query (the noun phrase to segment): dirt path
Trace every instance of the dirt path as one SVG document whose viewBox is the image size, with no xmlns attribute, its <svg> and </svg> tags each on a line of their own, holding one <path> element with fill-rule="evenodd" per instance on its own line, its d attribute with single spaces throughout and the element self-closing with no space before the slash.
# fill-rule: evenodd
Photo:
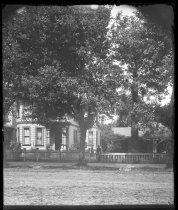
<svg viewBox="0 0 178 210">
<path fill-rule="evenodd" d="M 4 204 L 7 205 L 101 205 L 124 204 L 173 204 L 173 173 L 171 172 L 135 171 L 123 172 L 104 170 L 106 171 L 92 170 L 73 170 L 69 169 L 65 170 L 61 169 L 44 169 L 40 168 L 32 169 L 14 168 L 4 169 Z"/>
</svg>

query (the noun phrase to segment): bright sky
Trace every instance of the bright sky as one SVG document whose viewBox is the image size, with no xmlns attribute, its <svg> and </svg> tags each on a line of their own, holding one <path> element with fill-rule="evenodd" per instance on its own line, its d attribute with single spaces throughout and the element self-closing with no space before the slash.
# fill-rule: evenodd
<svg viewBox="0 0 178 210">
<path fill-rule="evenodd" d="M 112 11 L 111 10 L 111 15 L 112 17 L 116 17 L 116 15 L 120 12 L 122 12 L 122 15 L 124 16 L 128 15 L 127 16 L 133 15 L 133 11 L 136 11 L 136 8 L 131 6 L 125 5 L 118 6 L 114 5 Z"/>
<path fill-rule="evenodd" d="M 162 100 L 161 105 L 163 106 L 169 103 L 171 99 L 172 89 L 172 88 L 170 85 L 167 89 L 169 93 L 170 94 L 166 96 L 164 100 Z"/>
</svg>

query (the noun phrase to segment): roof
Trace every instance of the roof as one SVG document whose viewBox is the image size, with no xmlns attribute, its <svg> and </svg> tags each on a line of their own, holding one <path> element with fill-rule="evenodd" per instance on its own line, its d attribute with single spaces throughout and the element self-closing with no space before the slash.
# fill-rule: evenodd
<svg viewBox="0 0 178 210">
<path fill-rule="evenodd" d="M 130 137 L 131 135 L 131 127 L 112 127 L 112 132 L 113 130 L 114 134 L 116 134 L 126 137 Z"/>
<path fill-rule="evenodd" d="M 160 125 L 159 128 L 160 129 L 154 132 L 155 133 L 151 133 L 150 134 L 149 129 L 144 130 L 146 131 L 139 130 L 139 137 L 150 138 L 169 138 L 171 135 L 170 131 L 169 130 L 169 129 L 162 125 Z M 113 133 L 121 136 L 123 136 L 123 138 L 130 137 L 131 137 L 131 127 L 112 127 L 112 131 L 115 132 Z M 148 134 L 147 132 L 148 130 Z"/>
</svg>

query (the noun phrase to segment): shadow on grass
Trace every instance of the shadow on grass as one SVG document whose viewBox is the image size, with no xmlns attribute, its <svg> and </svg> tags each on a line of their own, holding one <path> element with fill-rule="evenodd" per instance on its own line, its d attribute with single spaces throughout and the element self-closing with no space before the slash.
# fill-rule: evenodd
<svg viewBox="0 0 178 210">
<path fill-rule="evenodd" d="M 138 171 L 164 171 L 171 172 L 174 170 L 172 169 L 168 169 L 164 167 L 162 168 L 151 167 L 148 165 L 147 167 L 146 165 L 141 167 L 129 165 L 125 166 L 121 164 L 120 166 L 111 166 L 101 165 L 103 164 L 96 166 L 97 165 L 92 165 L 92 163 L 87 163 L 84 165 L 80 165 L 77 163 L 72 162 L 68 162 L 67 165 L 64 161 L 64 163 L 60 162 L 59 164 L 57 163 L 53 164 L 55 163 L 37 162 L 24 163 L 24 162 L 20 163 L 20 165 L 18 161 L 17 164 L 8 164 L 8 166 L 4 168 L 21 168 L 44 169 L 52 169 L 73 170 L 108 170 L 113 171 L 113 170 L 121 172 Z"/>
</svg>

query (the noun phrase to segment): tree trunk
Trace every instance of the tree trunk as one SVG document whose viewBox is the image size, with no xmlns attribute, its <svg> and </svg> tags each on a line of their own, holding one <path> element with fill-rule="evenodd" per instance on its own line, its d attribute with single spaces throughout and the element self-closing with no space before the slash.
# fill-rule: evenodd
<svg viewBox="0 0 178 210">
<path fill-rule="evenodd" d="M 139 134 L 138 136 L 138 117 L 136 113 L 132 113 L 131 118 L 131 137 L 132 143 L 131 147 L 134 147 L 130 149 L 136 152 L 138 152 L 139 148 L 138 141 Z M 137 69 L 133 70 L 133 83 L 131 88 L 132 98 L 133 105 L 134 105 L 138 104 L 139 100 L 138 91 L 137 74 L 137 70 L 135 70 Z M 134 109 L 133 111 L 135 111 Z"/>
<path fill-rule="evenodd" d="M 138 126 L 138 121 L 136 120 L 134 115 L 132 116 L 131 117 L 131 138 L 129 142 L 129 152 L 139 152 L 139 148 L 138 133 L 138 128 L 137 124 Z"/>
<path fill-rule="evenodd" d="M 81 166 L 86 166 L 87 164 L 87 162 L 85 158 L 85 145 L 86 135 L 87 129 L 91 128 L 93 126 L 94 118 L 95 118 L 93 114 L 91 114 L 91 109 L 92 108 L 88 107 L 88 115 L 89 116 L 85 117 L 85 111 L 86 111 L 82 106 L 78 106 L 77 113 L 77 120 L 79 124 L 80 130 L 80 141 L 79 156 L 79 160 L 78 165 Z"/>
<path fill-rule="evenodd" d="M 135 116 L 134 113 L 131 118 L 131 136 L 134 141 L 137 141 L 138 139 L 138 121 Z"/>
<path fill-rule="evenodd" d="M 86 130 L 85 126 L 81 125 L 80 124 L 79 122 L 80 128 L 80 141 L 79 156 L 79 160 L 78 165 L 82 166 L 83 164 L 83 166 L 87 165 L 85 158 L 85 146 L 86 134 L 87 128 Z"/>
</svg>

